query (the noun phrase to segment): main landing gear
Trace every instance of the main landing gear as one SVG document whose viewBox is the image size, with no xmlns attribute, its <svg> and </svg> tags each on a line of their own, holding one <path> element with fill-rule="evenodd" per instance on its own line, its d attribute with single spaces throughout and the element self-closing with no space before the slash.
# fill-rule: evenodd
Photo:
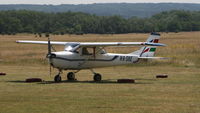
<svg viewBox="0 0 200 113">
<path fill-rule="evenodd" d="M 69 72 L 67 75 L 67 80 L 74 81 L 72 80 L 76 80 L 75 75 L 75 73 L 73 72 Z"/>
<path fill-rule="evenodd" d="M 93 78 L 95 82 L 100 82 L 102 78 L 100 74 L 99 73 L 95 73 Z"/>
<path fill-rule="evenodd" d="M 100 82 L 102 79 L 101 74 L 97 73 L 95 73 L 91 68 L 90 70 L 94 75 L 93 80 L 96 82 Z"/>
</svg>

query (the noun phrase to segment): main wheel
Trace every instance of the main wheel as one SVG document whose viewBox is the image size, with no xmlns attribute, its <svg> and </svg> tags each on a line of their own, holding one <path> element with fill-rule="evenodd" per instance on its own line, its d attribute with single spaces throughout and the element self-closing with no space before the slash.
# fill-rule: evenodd
<svg viewBox="0 0 200 113">
<path fill-rule="evenodd" d="M 75 80 L 75 73 L 71 72 L 70 71 L 67 75 L 67 79 L 70 80 Z"/>
<path fill-rule="evenodd" d="M 62 80 L 61 76 L 59 74 L 55 76 L 54 79 L 55 82 L 61 82 Z"/>
<path fill-rule="evenodd" d="M 93 78 L 95 82 L 97 82 L 101 81 L 102 78 L 100 74 L 96 73 Z"/>
</svg>

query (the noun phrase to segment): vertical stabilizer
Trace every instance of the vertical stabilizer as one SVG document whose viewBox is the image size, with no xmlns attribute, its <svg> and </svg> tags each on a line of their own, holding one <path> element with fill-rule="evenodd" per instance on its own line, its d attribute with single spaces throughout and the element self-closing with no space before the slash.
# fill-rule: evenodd
<svg viewBox="0 0 200 113">
<path fill-rule="evenodd" d="M 130 54 L 134 54 L 137 55 L 141 57 L 153 57 L 155 53 L 157 47 L 155 46 L 144 46 L 142 47 L 138 50 Z M 152 34 L 151 32 L 151 34 L 148 38 L 146 42 L 154 43 L 158 43 L 160 38 L 160 34 L 158 33 L 153 32 Z"/>
</svg>

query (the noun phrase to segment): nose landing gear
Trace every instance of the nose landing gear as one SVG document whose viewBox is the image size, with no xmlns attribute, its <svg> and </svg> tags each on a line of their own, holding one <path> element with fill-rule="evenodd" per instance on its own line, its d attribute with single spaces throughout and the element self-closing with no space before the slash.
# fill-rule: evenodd
<svg viewBox="0 0 200 113">
<path fill-rule="evenodd" d="M 60 70 L 59 69 L 59 73 L 54 77 L 54 81 L 57 82 L 61 82 L 62 80 L 61 76 L 59 75 L 63 72 Z"/>
<path fill-rule="evenodd" d="M 55 82 L 61 82 L 62 80 L 61 76 L 59 74 L 55 76 L 54 79 Z"/>
</svg>

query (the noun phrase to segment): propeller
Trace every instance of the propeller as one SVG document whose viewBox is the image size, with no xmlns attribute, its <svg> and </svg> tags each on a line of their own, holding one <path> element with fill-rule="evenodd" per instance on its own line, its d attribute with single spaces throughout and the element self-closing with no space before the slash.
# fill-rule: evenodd
<svg viewBox="0 0 200 113">
<path fill-rule="evenodd" d="M 50 38 L 48 38 L 48 52 L 47 57 L 49 60 L 49 74 L 51 77 L 51 71 L 52 71 L 51 67 L 52 67 L 51 61 L 52 55 L 51 57 L 52 53 L 51 55 L 51 49 Z"/>
<path fill-rule="evenodd" d="M 52 48 L 55 52 L 56 51 L 55 48 L 54 49 L 52 45 L 51 44 L 49 36 L 48 39 L 48 52 L 46 58 L 50 59 L 49 60 L 49 74 L 51 77 L 52 68 L 53 66 L 52 62 L 52 58 L 55 58 L 56 56 L 56 54 L 52 53 Z"/>
<path fill-rule="evenodd" d="M 51 49 L 50 38 L 48 38 L 48 55 L 51 55 Z"/>
</svg>

